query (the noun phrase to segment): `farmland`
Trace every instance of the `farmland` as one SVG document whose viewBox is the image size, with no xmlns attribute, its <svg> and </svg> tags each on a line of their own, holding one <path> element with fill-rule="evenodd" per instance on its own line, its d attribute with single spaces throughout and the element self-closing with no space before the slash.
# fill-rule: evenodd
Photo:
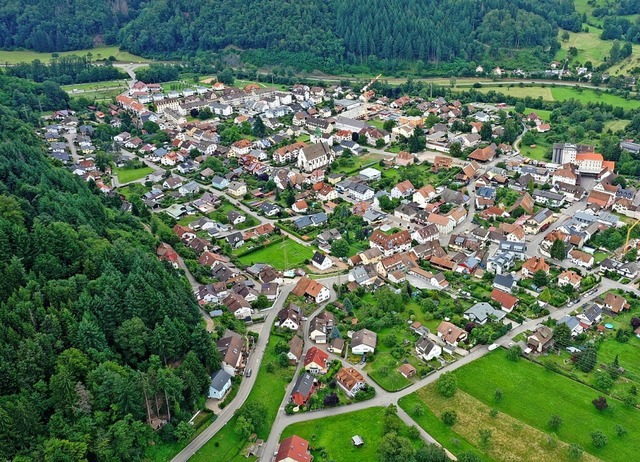
<svg viewBox="0 0 640 462">
<path fill-rule="evenodd" d="M 98 48 L 61 52 L 57 53 L 58 56 L 67 56 L 72 55 L 85 56 L 91 52 L 93 60 L 107 59 L 111 56 L 115 57 L 116 61 L 127 62 L 149 62 L 150 60 L 121 50 L 116 46 L 97 47 Z M 5 64 L 16 64 L 24 62 L 30 62 L 37 59 L 43 62 L 48 62 L 52 57 L 52 53 L 44 53 L 27 50 L 18 50 L 12 51 L 0 50 L 0 63 Z"/>
</svg>

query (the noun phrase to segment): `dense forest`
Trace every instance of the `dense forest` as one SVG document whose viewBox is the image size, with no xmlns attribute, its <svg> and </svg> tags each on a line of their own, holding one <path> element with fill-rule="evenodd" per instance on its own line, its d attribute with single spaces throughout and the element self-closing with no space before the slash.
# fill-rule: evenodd
<svg viewBox="0 0 640 462">
<path fill-rule="evenodd" d="M 47 161 L 31 124 L 38 120 L 30 108 L 63 108 L 67 99 L 55 82 L 35 83 L 0 74 L 0 274 L 0 440 L 0 460 L 29 461 L 140 461 L 149 442 L 158 437 L 170 439 L 197 406 L 208 386 L 208 373 L 219 365 L 219 357 L 211 336 L 204 330 L 191 289 L 176 270 L 158 261 L 153 250 L 158 242 L 135 217 L 120 211 L 120 198 L 101 195 L 94 186 Z M 155 419 L 170 421 L 155 435 L 147 423 Z"/>
<path fill-rule="evenodd" d="M 367 62 L 375 68 L 378 60 L 438 62 L 459 59 L 480 61 L 484 56 L 535 48 L 551 55 L 557 50 L 557 27 L 579 32 L 582 21 L 571 0 L 371 0 L 355 2 L 344 0 L 158 0 L 151 2 L 136 0 L 68 0 L 56 6 L 53 16 L 44 0 L 28 0 L 27 8 L 15 0 L 0 0 L 0 48 L 22 47 L 43 51 L 56 51 L 88 47 L 95 43 L 118 43 L 125 49 L 144 56 L 186 58 L 200 51 L 217 52 L 231 47 L 244 50 L 269 50 L 270 54 L 259 55 L 262 61 L 269 55 L 275 63 L 296 60 L 302 66 L 330 69 Z"/>
<path fill-rule="evenodd" d="M 85 56 L 73 56 L 53 57 L 48 64 L 35 60 L 30 63 L 22 63 L 7 68 L 6 72 L 9 75 L 32 80 L 37 82 L 52 81 L 56 82 L 62 85 L 76 83 L 94 82 L 128 78 L 127 74 L 112 65 L 110 60 L 103 64 L 97 65 L 93 63 Z"/>
</svg>

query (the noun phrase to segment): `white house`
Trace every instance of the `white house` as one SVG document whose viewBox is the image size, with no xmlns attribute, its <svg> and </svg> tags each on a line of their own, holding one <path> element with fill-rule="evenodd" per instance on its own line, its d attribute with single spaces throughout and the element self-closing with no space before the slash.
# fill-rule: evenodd
<svg viewBox="0 0 640 462">
<path fill-rule="evenodd" d="M 353 354 L 361 355 L 374 352 L 377 344 L 377 334 L 367 329 L 363 329 L 356 332 L 352 335 L 351 350 Z"/>
<path fill-rule="evenodd" d="M 437 344 L 431 340 L 425 335 L 416 342 L 415 349 L 418 356 L 427 362 L 431 360 L 440 356 L 442 352 L 442 348 Z"/>
<path fill-rule="evenodd" d="M 333 262 L 328 256 L 323 254 L 319 252 L 315 252 L 311 260 L 312 265 L 317 268 L 321 271 L 325 271 L 333 266 Z"/>
<path fill-rule="evenodd" d="M 221 399 L 231 387 L 231 376 L 223 369 L 221 369 L 216 372 L 212 374 L 208 397 L 216 399 Z"/>
</svg>

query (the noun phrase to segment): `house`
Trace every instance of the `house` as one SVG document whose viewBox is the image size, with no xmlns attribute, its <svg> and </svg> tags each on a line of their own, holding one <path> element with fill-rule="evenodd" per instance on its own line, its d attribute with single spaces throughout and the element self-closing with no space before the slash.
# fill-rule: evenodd
<svg viewBox="0 0 640 462">
<path fill-rule="evenodd" d="M 329 289 L 320 283 L 305 276 L 302 276 L 292 291 L 293 294 L 299 297 L 308 297 L 314 300 L 318 304 L 328 300 L 331 295 Z"/>
<path fill-rule="evenodd" d="M 453 230 L 456 224 L 454 219 L 437 213 L 430 213 L 427 219 L 427 222 L 436 226 L 438 230 L 439 234 L 443 235 L 450 234 Z"/>
<path fill-rule="evenodd" d="M 198 193 L 201 189 L 199 184 L 194 181 L 192 181 L 188 183 L 181 186 L 178 190 L 179 193 L 183 196 L 193 195 Z"/>
<path fill-rule="evenodd" d="M 547 275 L 549 275 L 550 266 L 546 263 L 544 257 L 532 257 L 523 264 L 521 271 L 522 276 L 527 278 L 531 278 L 535 273 L 539 271 L 543 271 Z"/>
<path fill-rule="evenodd" d="M 215 189 L 222 190 L 226 189 L 229 185 L 229 181 L 225 178 L 217 175 L 213 177 L 212 181 L 212 185 Z"/>
<path fill-rule="evenodd" d="M 232 376 L 225 371 L 224 369 L 220 369 L 211 375 L 211 381 L 209 386 L 209 390 L 208 397 L 211 398 L 221 400 L 226 393 L 231 387 L 231 382 Z"/>
<path fill-rule="evenodd" d="M 312 265 L 321 271 L 325 271 L 333 266 L 332 260 L 326 255 L 320 252 L 316 251 L 313 256 L 311 260 Z"/>
<path fill-rule="evenodd" d="M 292 205 L 292 210 L 296 213 L 305 213 L 308 209 L 308 205 L 306 201 L 304 200 L 299 200 Z"/>
<path fill-rule="evenodd" d="M 505 312 L 496 309 L 488 303 L 484 302 L 481 302 L 474 305 L 464 312 L 464 317 L 469 320 L 481 325 L 485 324 L 489 321 L 500 321 L 506 316 Z"/>
<path fill-rule="evenodd" d="M 438 195 L 432 185 L 426 185 L 421 188 L 413 193 L 412 201 L 416 203 L 421 207 L 426 207 L 428 203 Z"/>
<path fill-rule="evenodd" d="M 352 354 L 363 355 L 367 353 L 374 353 L 377 343 L 377 334 L 367 329 L 362 329 L 352 334 L 351 348 Z"/>
<path fill-rule="evenodd" d="M 272 203 L 268 202 L 264 202 L 260 204 L 259 208 L 265 216 L 270 217 L 272 217 L 280 213 L 281 211 L 280 207 Z"/>
<path fill-rule="evenodd" d="M 510 274 L 497 274 L 494 278 L 493 283 L 493 287 L 506 292 L 510 293 L 516 285 L 516 281 L 514 277 Z"/>
<path fill-rule="evenodd" d="M 603 303 L 603 307 L 607 310 L 614 314 L 619 314 L 624 311 L 630 309 L 630 305 L 625 298 L 612 292 L 606 293 Z"/>
<path fill-rule="evenodd" d="M 508 313 L 512 312 L 518 302 L 518 298 L 508 293 L 498 289 L 494 288 L 490 295 L 490 299 L 500 304 L 502 310 Z"/>
<path fill-rule="evenodd" d="M 399 166 L 405 166 L 412 165 L 414 162 L 414 155 L 408 152 L 404 151 L 400 151 L 396 156 L 394 159 L 394 163 Z"/>
<path fill-rule="evenodd" d="M 291 340 L 290 339 L 289 346 L 290 348 L 287 354 L 291 364 L 296 364 L 300 359 L 303 351 L 303 347 L 304 343 L 301 337 L 295 334 Z"/>
<path fill-rule="evenodd" d="M 527 234 L 536 234 L 546 229 L 553 222 L 555 218 L 553 212 L 546 208 L 540 210 L 534 215 L 527 219 L 524 225 L 524 229 Z"/>
<path fill-rule="evenodd" d="M 556 208 L 562 207 L 564 204 L 565 198 L 564 194 L 556 193 L 550 191 L 542 190 L 534 190 L 532 196 L 535 202 L 536 203 L 545 206 Z"/>
<path fill-rule="evenodd" d="M 570 261 L 574 264 L 581 267 L 588 268 L 592 268 L 594 261 L 594 256 L 582 251 L 576 249 L 572 249 L 568 254 Z"/>
<path fill-rule="evenodd" d="M 243 197 L 247 193 L 247 189 L 246 184 L 242 183 L 244 182 L 233 181 L 228 184 L 227 193 L 237 198 Z"/>
<path fill-rule="evenodd" d="M 398 370 L 399 373 L 404 377 L 408 379 L 416 375 L 416 371 L 415 367 L 408 363 L 404 363 Z"/>
<path fill-rule="evenodd" d="M 412 242 L 410 233 L 406 230 L 400 231 L 392 235 L 388 235 L 377 229 L 370 235 L 369 242 L 371 248 L 378 248 L 385 256 L 389 256 L 395 253 L 407 251 L 411 248 L 411 244 Z"/>
<path fill-rule="evenodd" d="M 362 374 L 352 367 L 347 368 L 343 367 L 338 372 L 335 377 L 337 383 L 345 392 L 349 397 L 353 398 L 357 392 L 363 389 L 367 385 Z"/>
<path fill-rule="evenodd" d="M 412 239 L 418 242 L 418 244 L 425 244 L 429 242 L 438 241 L 440 236 L 438 228 L 435 224 L 431 223 L 426 226 L 416 229 L 411 235 Z"/>
<path fill-rule="evenodd" d="M 300 308 L 292 303 L 289 306 L 282 309 L 278 312 L 278 327 L 283 328 L 289 329 L 293 331 L 297 331 L 300 327 L 302 323 L 302 314 Z"/>
<path fill-rule="evenodd" d="M 329 351 L 337 355 L 341 355 L 344 349 L 345 345 L 345 341 L 343 338 L 337 337 L 331 340 L 330 344 Z"/>
<path fill-rule="evenodd" d="M 542 325 L 538 326 L 534 333 L 527 338 L 527 345 L 533 352 L 540 353 L 544 352 L 551 348 L 554 344 L 553 337 L 553 333 L 552 329 L 546 326 Z"/>
<path fill-rule="evenodd" d="M 424 335 L 416 342 L 415 348 L 417 355 L 422 359 L 427 362 L 431 360 L 440 356 L 442 352 L 442 348 L 437 344 L 431 340 L 428 336 Z"/>
<path fill-rule="evenodd" d="M 305 372 L 298 377 L 292 390 L 291 397 L 291 401 L 298 406 L 302 406 L 307 403 L 308 400 L 315 390 L 315 386 L 316 380 L 313 375 Z M 280 460 L 286 460 L 285 458 Z"/>
<path fill-rule="evenodd" d="M 335 323 L 332 313 L 324 312 L 312 319 L 309 325 L 309 338 L 316 343 L 327 343 L 327 338 L 331 331 Z"/>
<path fill-rule="evenodd" d="M 600 322 L 602 318 L 602 308 L 598 304 L 594 303 L 589 306 L 582 309 L 584 311 L 576 316 L 582 323 L 588 326 L 591 326 Z"/>
<path fill-rule="evenodd" d="M 172 229 L 175 234 L 177 235 L 180 240 L 187 243 L 196 238 L 196 234 L 188 227 L 179 225 L 175 225 Z"/>
<path fill-rule="evenodd" d="M 413 185 L 410 180 L 404 180 L 392 188 L 391 193 L 391 197 L 395 199 L 398 198 L 405 198 L 414 194 L 415 189 Z"/>
<path fill-rule="evenodd" d="M 567 315 L 560 319 L 559 319 L 557 324 L 565 324 L 569 329 L 572 336 L 576 336 L 584 332 L 585 328 L 579 319 L 575 316 L 571 316 Z"/>
<path fill-rule="evenodd" d="M 314 459 L 310 453 L 309 446 L 309 442 L 298 436 L 294 435 L 288 438 L 287 438 L 280 443 L 274 462 L 310 462 Z"/>
<path fill-rule="evenodd" d="M 450 346 L 457 347 L 459 343 L 467 339 L 468 335 L 466 331 L 462 329 L 447 321 L 442 321 L 438 327 L 437 332 L 437 336 L 443 340 L 446 344 Z"/>
<path fill-rule="evenodd" d="M 478 148 L 473 151 L 468 157 L 468 159 L 483 163 L 492 161 L 496 154 L 496 150 L 497 148 L 495 144 L 491 144 L 491 145 L 484 148 Z"/>
<path fill-rule="evenodd" d="M 233 249 L 236 249 L 244 245 L 244 238 L 241 232 L 236 232 L 226 236 L 226 240 Z"/>
<path fill-rule="evenodd" d="M 181 178 L 177 176 L 170 176 L 162 184 L 163 188 L 168 189 L 176 189 L 182 186 L 183 183 Z"/>
<path fill-rule="evenodd" d="M 234 376 L 242 364 L 242 354 L 244 346 L 244 342 L 241 336 L 235 332 L 228 331 L 224 335 L 217 343 L 217 348 L 221 355 L 222 361 L 222 367 L 229 375 Z"/>
<path fill-rule="evenodd" d="M 558 277 L 558 286 L 562 287 L 568 285 L 572 286 L 574 289 L 578 289 L 580 285 L 582 278 L 580 275 L 573 271 L 569 270 L 564 270 Z"/>
<path fill-rule="evenodd" d="M 179 265 L 179 257 L 177 253 L 168 243 L 163 243 L 158 246 L 156 253 L 160 261 L 168 261 L 174 268 L 178 269 Z"/>
<path fill-rule="evenodd" d="M 329 355 L 322 350 L 314 346 L 308 350 L 305 356 L 304 365 L 304 370 L 314 375 L 322 374 L 326 374 L 327 370 L 327 366 L 329 361 Z"/>
<path fill-rule="evenodd" d="M 237 319 L 241 319 L 245 320 L 251 318 L 252 308 L 248 300 L 246 300 L 244 296 L 236 293 L 231 293 L 221 302 Z"/>
</svg>

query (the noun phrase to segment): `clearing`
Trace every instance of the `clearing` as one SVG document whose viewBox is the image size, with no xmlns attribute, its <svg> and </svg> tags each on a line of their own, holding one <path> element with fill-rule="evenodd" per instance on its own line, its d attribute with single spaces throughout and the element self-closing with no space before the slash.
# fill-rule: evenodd
<svg viewBox="0 0 640 462">
<path fill-rule="evenodd" d="M 151 60 L 120 50 L 118 46 L 106 46 L 96 48 L 62 52 L 57 53 L 58 56 L 66 56 L 73 55 L 84 56 L 91 53 L 93 60 L 106 59 L 113 55 L 117 61 L 124 62 L 150 62 Z M 44 53 L 27 50 L 18 50 L 12 51 L 0 50 L 0 63 L 5 64 L 16 64 L 26 62 L 30 62 L 37 59 L 46 63 L 52 58 L 52 53 Z"/>
<path fill-rule="evenodd" d="M 150 167 L 145 167 L 136 169 L 118 168 L 114 168 L 113 172 L 117 175 L 119 183 L 123 184 L 138 180 L 152 173 L 153 169 Z"/>
<path fill-rule="evenodd" d="M 250 266 L 256 263 L 268 263 L 276 269 L 281 270 L 291 269 L 303 266 L 305 262 L 313 257 L 314 250 L 310 247 L 305 246 L 291 239 L 285 239 L 284 241 L 276 243 L 242 256 L 239 259 L 241 263 Z"/>
<path fill-rule="evenodd" d="M 281 440 L 295 434 L 309 441 L 312 454 L 316 462 L 331 461 L 347 462 L 378 461 L 377 449 L 380 441 L 383 436 L 383 417 L 386 409 L 382 407 L 374 407 L 363 410 L 294 424 L 286 427 L 281 436 Z M 362 447 L 357 448 L 352 444 L 351 436 L 360 435 L 365 443 Z M 408 437 L 408 426 L 403 424 L 399 435 Z M 418 447 L 422 445 L 421 440 L 414 441 L 414 446 Z M 327 454 L 323 458 L 323 452 Z"/>
</svg>

